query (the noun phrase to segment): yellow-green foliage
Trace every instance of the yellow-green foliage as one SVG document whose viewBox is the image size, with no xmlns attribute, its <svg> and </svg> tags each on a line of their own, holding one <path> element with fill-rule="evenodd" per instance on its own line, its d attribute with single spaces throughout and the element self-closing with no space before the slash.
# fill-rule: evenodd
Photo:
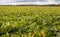
<svg viewBox="0 0 60 37">
<path fill-rule="evenodd" d="M 60 37 L 60 6 L 0 6 L 0 37 Z"/>
</svg>

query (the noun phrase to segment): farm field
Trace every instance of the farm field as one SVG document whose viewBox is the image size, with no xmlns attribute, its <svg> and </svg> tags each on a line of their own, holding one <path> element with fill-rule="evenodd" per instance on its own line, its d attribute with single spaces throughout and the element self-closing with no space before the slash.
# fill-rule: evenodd
<svg viewBox="0 0 60 37">
<path fill-rule="evenodd" d="M 60 6 L 0 6 L 0 37 L 60 37 Z"/>
</svg>

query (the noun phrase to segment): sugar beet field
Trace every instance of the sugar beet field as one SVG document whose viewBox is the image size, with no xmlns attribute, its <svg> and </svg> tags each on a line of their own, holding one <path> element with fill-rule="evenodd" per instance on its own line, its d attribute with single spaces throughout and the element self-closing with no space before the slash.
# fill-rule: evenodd
<svg viewBox="0 0 60 37">
<path fill-rule="evenodd" d="M 60 37 L 60 6 L 0 6 L 0 37 Z"/>
</svg>

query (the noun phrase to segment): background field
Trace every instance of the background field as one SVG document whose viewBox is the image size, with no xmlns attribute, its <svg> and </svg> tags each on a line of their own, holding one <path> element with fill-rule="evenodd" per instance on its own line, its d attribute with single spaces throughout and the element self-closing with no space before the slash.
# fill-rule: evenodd
<svg viewBox="0 0 60 37">
<path fill-rule="evenodd" d="M 0 6 L 0 37 L 60 37 L 60 6 Z"/>
</svg>

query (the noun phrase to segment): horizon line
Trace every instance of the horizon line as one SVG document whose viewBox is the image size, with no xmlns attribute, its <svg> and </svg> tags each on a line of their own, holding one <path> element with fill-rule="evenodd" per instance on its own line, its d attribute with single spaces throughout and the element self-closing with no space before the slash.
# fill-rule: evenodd
<svg viewBox="0 0 60 37">
<path fill-rule="evenodd" d="M 1 5 L 60 5 L 59 3 L 52 3 L 40 2 L 33 2 L 35 3 L 29 2 L 25 2 L 27 3 L 22 2 L 20 3 L 4 3 L 0 4 Z"/>
</svg>

